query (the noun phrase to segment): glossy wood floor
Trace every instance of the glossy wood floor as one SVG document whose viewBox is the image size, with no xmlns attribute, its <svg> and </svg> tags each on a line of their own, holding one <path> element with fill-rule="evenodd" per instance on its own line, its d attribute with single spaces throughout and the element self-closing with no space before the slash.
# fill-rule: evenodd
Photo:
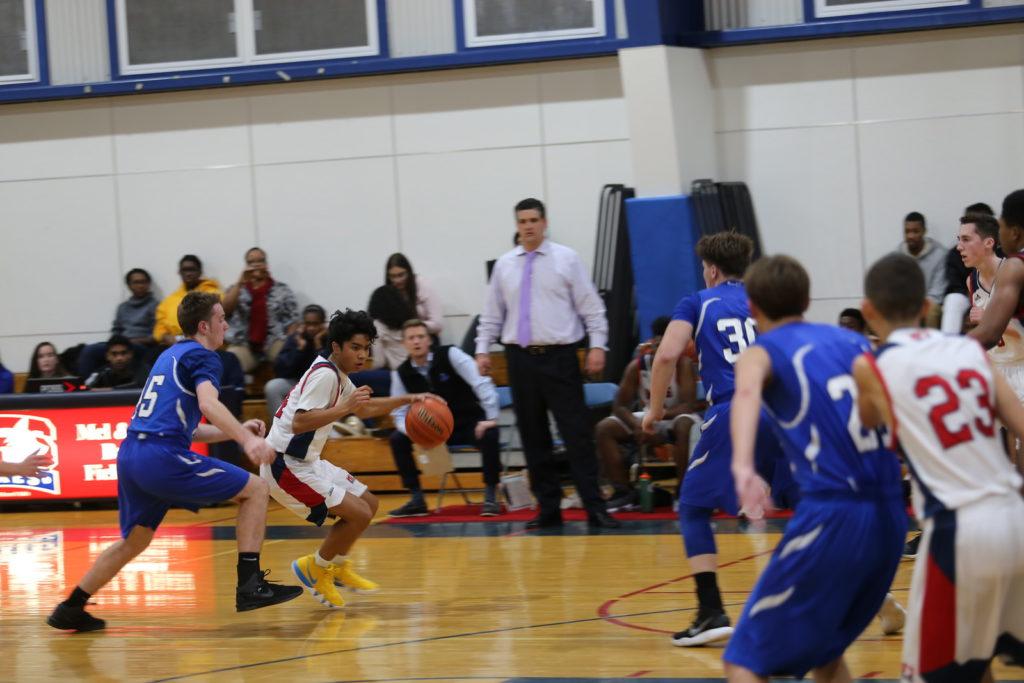
<svg viewBox="0 0 1024 683">
<path fill-rule="evenodd" d="M 671 646 L 669 634 L 690 624 L 695 598 L 673 522 L 629 522 L 621 533 L 588 534 L 584 524 L 568 524 L 559 534 L 525 532 L 521 524 L 374 525 L 353 553 L 361 571 L 385 588 L 374 596 L 351 595 L 343 611 L 327 611 L 307 595 L 286 604 L 237 615 L 232 604 L 235 579 L 234 507 L 207 509 L 198 516 L 172 511 L 151 548 L 96 597 L 93 612 L 109 621 L 106 632 L 71 635 L 51 630 L 43 620 L 117 531 L 116 511 L 0 513 L 0 640 L 3 652 L 2 681 L 88 680 L 93 681 L 397 681 L 420 680 L 499 681 L 529 677 L 564 680 L 650 678 L 692 681 L 721 680 L 721 648 L 681 649 Z M 720 524 L 721 584 L 730 614 L 736 619 L 756 576 L 779 537 L 778 530 L 740 533 L 732 522 Z M 321 532 L 273 505 L 262 565 L 273 570 L 272 578 L 295 584 L 289 562 L 316 548 Z M 897 679 L 901 637 L 883 637 L 876 622 L 847 654 L 853 673 L 864 680 Z M 896 596 L 905 599 L 912 564 L 904 562 L 895 583 Z M 999 680 L 1023 679 L 1020 669 L 996 668 Z M 385 499 L 381 510 L 396 508 L 404 498 Z"/>
</svg>

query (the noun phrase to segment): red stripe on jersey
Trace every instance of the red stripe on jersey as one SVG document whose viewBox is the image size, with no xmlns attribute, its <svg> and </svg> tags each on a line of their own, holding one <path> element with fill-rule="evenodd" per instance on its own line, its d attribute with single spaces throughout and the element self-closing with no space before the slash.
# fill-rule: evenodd
<svg viewBox="0 0 1024 683">
<path fill-rule="evenodd" d="M 878 379 L 883 391 L 889 410 L 892 421 L 889 449 L 896 451 L 898 442 L 897 434 L 898 424 L 897 418 L 889 389 L 873 354 L 866 351 L 863 356 L 866 360 Z"/>
<path fill-rule="evenodd" d="M 937 670 L 954 662 L 956 654 L 956 585 L 944 573 L 929 551 L 929 556 L 918 560 L 927 562 L 921 619 L 919 669 L 922 675 Z"/>
<path fill-rule="evenodd" d="M 277 482 L 281 489 L 297 500 L 298 500 L 308 507 L 313 508 L 325 502 L 325 498 L 318 493 L 306 484 L 299 480 L 286 466 L 281 472 Z"/>
<path fill-rule="evenodd" d="M 328 368 L 334 371 L 340 383 L 340 377 L 338 377 L 338 371 L 332 363 L 328 362 L 323 362 L 315 365 L 307 372 L 300 388 L 300 394 L 304 389 L 306 383 L 315 371 L 322 368 Z"/>
</svg>

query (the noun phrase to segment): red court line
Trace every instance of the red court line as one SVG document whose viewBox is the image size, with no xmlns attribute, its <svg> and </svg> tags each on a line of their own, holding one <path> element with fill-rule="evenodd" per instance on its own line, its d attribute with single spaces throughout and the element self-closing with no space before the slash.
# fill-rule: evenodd
<svg viewBox="0 0 1024 683">
<path fill-rule="evenodd" d="M 673 632 L 660 629 L 652 628 L 629 623 L 614 617 L 610 616 L 611 607 L 621 600 L 678 582 L 693 578 L 694 572 L 640 589 L 609 600 L 602 604 L 597 611 L 598 616 L 607 622 L 621 627 L 657 633 L 668 634 Z M 731 566 L 773 553 L 774 549 L 764 551 L 718 565 L 719 569 Z"/>
</svg>

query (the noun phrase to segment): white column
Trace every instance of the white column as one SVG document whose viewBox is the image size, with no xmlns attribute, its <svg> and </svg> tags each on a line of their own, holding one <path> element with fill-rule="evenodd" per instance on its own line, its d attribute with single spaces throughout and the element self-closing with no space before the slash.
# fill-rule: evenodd
<svg viewBox="0 0 1024 683">
<path fill-rule="evenodd" d="M 620 69 L 629 122 L 635 186 L 638 197 L 688 194 L 691 182 L 700 178 L 716 178 L 717 164 L 714 130 L 714 102 L 707 57 L 704 50 L 663 46 L 622 49 L 619 53 Z"/>
</svg>

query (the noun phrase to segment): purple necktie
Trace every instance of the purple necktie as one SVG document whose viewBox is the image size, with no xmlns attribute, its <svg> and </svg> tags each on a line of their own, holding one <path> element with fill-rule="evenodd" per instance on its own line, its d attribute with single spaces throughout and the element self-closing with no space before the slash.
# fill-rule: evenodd
<svg viewBox="0 0 1024 683">
<path fill-rule="evenodd" d="M 526 253 L 526 258 L 523 270 L 520 286 L 517 333 L 517 341 L 519 345 L 524 347 L 529 345 L 531 340 L 531 322 L 530 307 L 531 285 L 533 262 L 537 254 L 535 250 Z"/>
</svg>

